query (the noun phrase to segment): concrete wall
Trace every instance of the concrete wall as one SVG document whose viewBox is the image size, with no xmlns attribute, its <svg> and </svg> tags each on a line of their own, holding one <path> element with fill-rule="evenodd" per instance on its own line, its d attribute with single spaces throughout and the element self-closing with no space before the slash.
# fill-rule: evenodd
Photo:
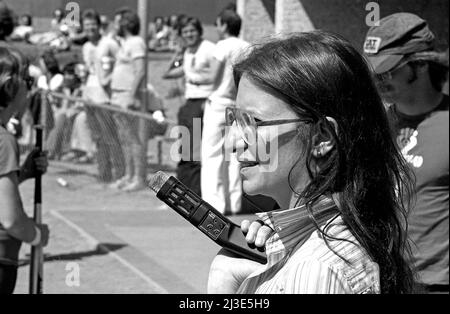
<svg viewBox="0 0 450 314">
<path fill-rule="evenodd" d="M 368 27 L 365 23 L 365 19 L 368 12 L 365 9 L 366 4 L 371 1 L 353 0 L 302 0 L 303 5 L 312 22 L 316 28 L 336 32 L 342 35 L 352 42 L 358 49 L 362 50 L 362 46 Z M 441 48 L 448 46 L 449 25 L 448 20 L 449 4 L 449 0 L 379 0 L 374 2 L 379 3 L 381 18 L 396 12 L 410 12 L 418 15 L 427 20 L 438 39 L 438 43 Z"/>
<path fill-rule="evenodd" d="M 243 29 L 243 38 L 252 41 L 257 40 L 259 31 L 266 35 L 277 32 L 307 31 L 313 29 L 321 29 L 338 33 L 350 40 L 361 51 L 364 37 L 368 29 L 366 22 L 366 16 L 369 12 L 365 9 L 367 3 L 372 1 L 364 0 L 277 0 L 273 8 L 264 5 L 265 1 L 261 0 L 251 0 L 252 6 L 255 10 L 241 11 L 244 21 L 252 21 L 251 27 Z M 417 14 L 428 21 L 438 40 L 438 48 L 442 49 L 448 47 L 449 25 L 448 20 L 449 0 L 378 0 L 373 2 L 379 3 L 381 17 L 397 12 L 409 12 Z M 275 15 L 274 24 L 268 24 L 266 16 Z M 238 0 L 238 7 L 242 7 L 248 0 Z M 265 10 L 265 12 L 258 12 L 258 10 Z"/>
<path fill-rule="evenodd" d="M 275 33 L 292 32 L 304 32 L 313 30 L 314 26 L 310 18 L 304 8 L 301 1 L 295 0 L 277 0 L 275 8 Z"/>
<path fill-rule="evenodd" d="M 246 0 L 242 1 L 238 1 L 237 10 L 241 17 L 244 17 L 241 32 L 241 37 L 250 42 L 257 42 L 268 36 L 272 35 L 274 31 L 274 14 L 275 2 L 270 3 L 259 0 Z"/>
<path fill-rule="evenodd" d="M 110 16 L 114 14 L 115 10 L 126 5 L 132 8 L 137 8 L 137 0 L 3 0 L 11 8 L 19 14 L 29 13 L 38 18 L 49 18 L 55 8 L 65 8 L 66 3 L 71 2 L 77 2 L 80 6 L 81 10 L 88 8 L 93 8 L 97 10 L 101 13 Z M 217 15 L 224 7 L 230 3 L 235 3 L 237 0 L 148 0 L 149 4 L 149 16 L 152 20 L 156 16 L 167 16 L 173 14 L 178 14 L 182 13 L 200 18 L 205 24 L 213 24 Z"/>
<path fill-rule="evenodd" d="M 114 10 L 122 6 L 136 7 L 136 0 L 108 0 L 104 1 L 82 0 L 73 1 L 67 0 L 2 0 L 17 14 L 30 14 L 36 18 L 49 18 L 54 10 L 58 8 L 64 9 L 67 2 L 77 2 L 82 10 L 85 8 L 94 8 L 105 14 L 112 14 Z"/>
</svg>

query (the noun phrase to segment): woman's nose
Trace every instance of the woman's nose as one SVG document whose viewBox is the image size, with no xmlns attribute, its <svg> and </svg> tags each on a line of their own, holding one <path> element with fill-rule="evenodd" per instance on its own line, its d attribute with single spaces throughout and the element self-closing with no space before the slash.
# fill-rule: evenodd
<svg viewBox="0 0 450 314">
<path fill-rule="evenodd" d="M 227 152 L 233 153 L 245 151 L 248 147 L 247 143 L 243 140 L 236 127 L 232 126 L 227 128 L 226 129 L 225 142 L 224 144 L 226 153 Z"/>
</svg>

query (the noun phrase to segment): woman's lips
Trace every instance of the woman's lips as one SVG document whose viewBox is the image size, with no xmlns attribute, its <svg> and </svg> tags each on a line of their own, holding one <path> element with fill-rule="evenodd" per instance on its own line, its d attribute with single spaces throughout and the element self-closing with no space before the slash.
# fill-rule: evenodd
<svg viewBox="0 0 450 314">
<path fill-rule="evenodd" d="M 254 162 L 240 162 L 240 165 L 241 169 L 246 168 L 257 166 L 260 163 Z"/>
</svg>

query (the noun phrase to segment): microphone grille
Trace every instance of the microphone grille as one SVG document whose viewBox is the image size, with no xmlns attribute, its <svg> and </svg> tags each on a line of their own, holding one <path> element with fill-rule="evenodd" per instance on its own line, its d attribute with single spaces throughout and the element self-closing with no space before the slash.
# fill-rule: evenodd
<svg viewBox="0 0 450 314">
<path fill-rule="evenodd" d="M 156 193 L 160 192 L 159 191 L 169 178 L 169 175 L 168 175 L 162 171 L 158 171 L 148 182 L 148 187 Z"/>
</svg>

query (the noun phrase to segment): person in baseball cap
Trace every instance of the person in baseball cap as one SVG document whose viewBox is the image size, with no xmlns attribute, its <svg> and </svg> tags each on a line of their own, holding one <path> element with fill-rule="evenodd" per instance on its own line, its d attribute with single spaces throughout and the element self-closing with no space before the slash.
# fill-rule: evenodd
<svg viewBox="0 0 450 314">
<path fill-rule="evenodd" d="M 440 91 L 447 78 L 448 70 L 448 54 L 435 51 L 435 36 L 429 27 L 427 21 L 414 14 L 401 12 L 393 14 L 384 18 L 379 21 L 379 26 L 374 26 L 370 28 L 366 36 L 363 49 L 366 56 L 376 76 L 379 81 L 385 81 L 392 77 L 392 73 L 403 66 L 408 64 L 414 66 L 428 64 L 433 87 Z M 385 88 L 381 90 L 382 93 L 389 89 L 389 86 L 384 86 Z M 416 75 L 416 73 L 413 73 L 413 82 Z"/>
<path fill-rule="evenodd" d="M 435 36 L 429 28 L 428 23 L 416 15 L 409 13 L 396 13 L 381 19 L 379 25 L 369 28 L 364 45 L 364 52 L 373 70 L 379 92 L 384 101 L 390 104 L 387 112 L 398 146 L 415 177 L 415 197 L 408 218 L 408 236 L 412 243 L 412 262 L 417 273 L 417 282 L 424 292 L 441 292 L 448 293 L 449 289 L 449 168 L 449 97 L 441 92 L 448 75 L 448 53 L 435 51 Z"/>
<path fill-rule="evenodd" d="M 398 13 L 387 16 L 380 21 L 380 25 L 372 27 L 368 31 L 364 45 L 364 51 L 368 58 L 373 68 L 374 72 L 378 74 L 386 72 L 392 69 L 407 55 L 420 52 L 433 50 L 435 42 L 435 36 L 428 27 L 428 23 L 416 15 L 409 13 Z"/>
</svg>

